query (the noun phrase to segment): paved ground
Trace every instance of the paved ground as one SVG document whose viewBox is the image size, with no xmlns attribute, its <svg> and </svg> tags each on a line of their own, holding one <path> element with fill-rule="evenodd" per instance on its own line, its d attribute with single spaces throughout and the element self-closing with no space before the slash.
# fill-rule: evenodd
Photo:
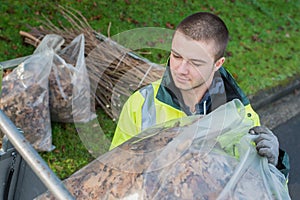
<svg viewBox="0 0 300 200">
<path fill-rule="evenodd" d="M 291 170 L 289 178 L 289 185 L 290 196 L 294 199 L 299 199 L 300 195 L 300 161 L 299 157 L 300 143 L 300 114 L 298 114 L 287 122 L 283 124 L 280 125 L 273 130 L 276 135 L 277 135 L 282 149 L 286 150 L 286 152 L 288 152 L 290 158 Z"/>
<path fill-rule="evenodd" d="M 300 91 L 294 90 L 291 94 L 287 95 L 280 99 L 274 102 L 269 105 L 257 110 L 258 114 L 260 115 L 262 124 L 268 126 L 278 137 L 281 148 L 285 150 L 289 155 L 290 159 L 291 169 L 289 179 L 289 189 L 290 195 L 292 199 L 300 199 L 300 160 L 299 156 L 300 144 Z"/>
</svg>

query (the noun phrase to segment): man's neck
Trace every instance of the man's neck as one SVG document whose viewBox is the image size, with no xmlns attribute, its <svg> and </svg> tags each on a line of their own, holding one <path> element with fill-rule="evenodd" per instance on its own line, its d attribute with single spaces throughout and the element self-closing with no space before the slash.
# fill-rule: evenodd
<svg viewBox="0 0 300 200">
<path fill-rule="evenodd" d="M 199 87 L 192 90 L 186 91 L 181 91 L 182 95 L 185 105 L 187 105 L 190 109 L 190 110 L 193 114 L 195 111 L 195 105 L 199 103 L 205 94 L 208 89 L 207 87 L 203 87 L 199 88 Z"/>
<path fill-rule="evenodd" d="M 195 105 L 199 103 L 201 101 L 205 94 L 208 90 L 211 84 L 212 84 L 213 76 L 206 83 L 199 86 L 190 90 L 181 90 L 181 92 L 185 105 L 187 105 L 190 109 L 190 110 L 193 114 L 195 111 Z"/>
</svg>

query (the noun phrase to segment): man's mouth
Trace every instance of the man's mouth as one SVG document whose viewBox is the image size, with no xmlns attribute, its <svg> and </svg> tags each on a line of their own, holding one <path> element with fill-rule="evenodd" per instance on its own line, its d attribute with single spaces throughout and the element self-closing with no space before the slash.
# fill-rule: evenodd
<svg viewBox="0 0 300 200">
<path fill-rule="evenodd" d="M 180 76 L 176 76 L 176 80 L 181 83 L 185 83 L 189 81 L 189 78 Z"/>
</svg>

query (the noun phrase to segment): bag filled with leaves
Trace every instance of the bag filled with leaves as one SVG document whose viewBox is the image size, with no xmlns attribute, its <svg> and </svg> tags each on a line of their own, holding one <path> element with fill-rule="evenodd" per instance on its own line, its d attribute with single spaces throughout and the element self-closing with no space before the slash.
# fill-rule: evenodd
<svg viewBox="0 0 300 200">
<path fill-rule="evenodd" d="M 49 108 L 49 94 L 48 79 L 52 64 L 54 53 L 52 50 L 46 50 L 42 52 L 34 54 L 29 57 L 22 62 L 10 73 L 3 78 L 2 87 L 2 92 L 0 100 L 0 108 L 12 121 L 15 125 L 23 131 L 25 137 L 33 146 L 38 151 L 50 151 L 53 149 L 52 142 L 52 133 Z"/>
<path fill-rule="evenodd" d="M 56 53 L 53 58 L 53 64 L 49 79 L 50 99 L 49 101 L 50 105 L 51 120 L 57 122 L 73 123 L 74 122 L 87 122 L 96 117 L 94 104 L 90 94 L 90 85 L 85 63 L 84 50 L 84 35 L 82 34 L 78 36 L 69 44 L 62 49 L 61 48 L 64 43 L 64 39 L 60 35 L 50 34 L 51 35 L 46 35 L 35 51 L 36 52 L 41 52 L 48 48 L 52 48 Z"/>
<path fill-rule="evenodd" d="M 290 199 L 288 192 L 284 175 L 272 165 L 268 164 L 267 159 L 258 155 L 253 142 L 253 135 L 247 134 L 253 123 L 246 116 L 243 104 L 238 100 L 233 100 L 205 116 L 193 116 L 171 121 L 167 123 L 147 129 L 126 142 L 101 156 L 65 180 L 64 183 L 68 190 L 78 199 L 181 199 L 212 199 Z M 48 191 L 36 199 L 55 199 Z"/>
</svg>

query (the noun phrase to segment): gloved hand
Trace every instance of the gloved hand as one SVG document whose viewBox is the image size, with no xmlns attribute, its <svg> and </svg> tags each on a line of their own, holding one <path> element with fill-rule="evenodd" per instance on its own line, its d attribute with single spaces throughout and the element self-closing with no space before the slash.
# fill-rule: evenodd
<svg viewBox="0 0 300 200">
<path fill-rule="evenodd" d="M 253 141 L 256 143 L 256 147 L 258 154 L 262 156 L 267 157 L 269 163 L 273 164 L 275 166 L 277 165 L 279 153 L 279 143 L 277 137 L 273 134 L 271 130 L 270 131 L 267 127 L 261 126 L 258 126 L 251 128 L 249 131 L 250 134 L 255 134 L 259 136 Z"/>
</svg>

